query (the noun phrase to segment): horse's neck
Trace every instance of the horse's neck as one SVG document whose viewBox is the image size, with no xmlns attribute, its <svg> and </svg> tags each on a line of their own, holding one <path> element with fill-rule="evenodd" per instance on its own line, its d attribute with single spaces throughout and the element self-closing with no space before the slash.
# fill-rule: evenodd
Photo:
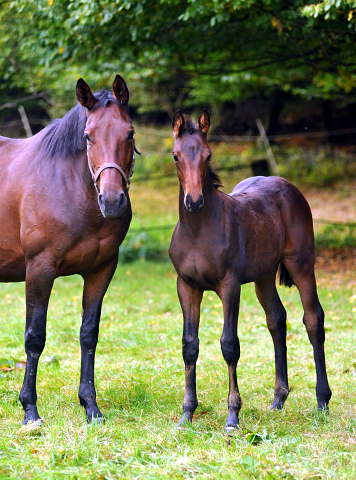
<svg viewBox="0 0 356 480">
<path fill-rule="evenodd" d="M 194 235 L 198 235 L 199 231 L 203 236 L 206 229 L 212 229 L 212 222 L 214 226 L 213 228 L 219 228 L 219 223 L 223 221 L 224 200 L 223 199 L 220 192 L 214 187 L 210 181 L 205 184 L 203 190 L 204 200 L 204 204 L 201 210 L 196 213 L 189 213 L 186 209 L 184 203 L 184 195 L 182 187 L 180 187 L 179 202 L 179 218 L 181 223 L 185 225 L 186 229 L 194 231 Z"/>
</svg>

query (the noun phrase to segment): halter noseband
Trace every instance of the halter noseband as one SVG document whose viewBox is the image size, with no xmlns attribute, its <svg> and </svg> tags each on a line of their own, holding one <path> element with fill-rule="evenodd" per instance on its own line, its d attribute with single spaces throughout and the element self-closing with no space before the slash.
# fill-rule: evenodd
<svg viewBox="0 0 356 480">
<path fill-rule="evenodd" d="M 135 170 L 135 152 L 139 154 L 141 153 L 136 149 L 135 144 L 133 139 L 133 152 L 132 156 L 133 158 L 128 177 L 125 173 L 121 167 L 115 163 L 106 163 L 101 166 L 95 173 L 90 164 L 89 157 L 87 154 L 89 169 L 91 173 L 94 185 L 99 195 L 100 192 L 98 185 L 98 180 L 102 171 L 108 168 L 114 168 L 120 172 L 124 180 L 124 181 L 128 191 L 130 187 L 130 180 Z"/>
</svg>

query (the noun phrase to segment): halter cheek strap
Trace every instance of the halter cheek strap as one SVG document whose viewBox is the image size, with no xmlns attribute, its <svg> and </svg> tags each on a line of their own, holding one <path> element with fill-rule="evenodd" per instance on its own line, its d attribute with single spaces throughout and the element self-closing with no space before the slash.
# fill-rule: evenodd
<svg viewBox="0 0 356 480">
<path fill-rule="evenodd" d="M 106 163 L 101 166 L 96 172 L 94 172 L 90 164 L 89 157 L 88 155 L 88 163 L 89 169 L 91 173 L 94 184 L 95 187 L 99 195 L 100 191 L 97 182 L 102 171 L 108 168 L 114 168 L 120 172 L 124 180 L 124 181 L 128 191 L 130 187 L 130 179 L 132 176 L 135 170 L 135 157 L 134 153 L 136 149 L 134 144 L 133 150 L 134 150 L 133 154 L 133 158 L 130 170 L 129 175 L 127 176 L 121 167 L 115 163 Z"/>
</svg>

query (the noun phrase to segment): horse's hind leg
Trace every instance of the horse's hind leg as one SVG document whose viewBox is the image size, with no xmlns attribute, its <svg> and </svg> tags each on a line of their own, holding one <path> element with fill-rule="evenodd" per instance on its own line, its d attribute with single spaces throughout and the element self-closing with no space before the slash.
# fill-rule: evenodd
<svg viewBox="0 0 356 480">
<path fill-rule="evenodd" d="M 100 422 L 103 416 L 97 405 L 96 398 L 96 392 L 94 382 L 94 372 L 95 354 L 98 338 L 102 301 L 116 268 L 117 262 L 117 255 L 112 261 L 91 273 L 83 276 L 84 280 L 82 324 L 80 331 L 81 357 L 81 371 L 79 391 L 78 395 L 81 404 L 85 409 L 88 422 Z"/>
<path fill-rule="evenodd" d="M 316 392 L 318 409 L 327 409 L 328 404 L 332 394 L 328 382 L 326 370 L 324 346 L 325 339 L 324 322 L 324 313 L 318 298 L 313 264 L 307 267 L 305 262 L 303 269 L 298 268 L 298 263 L 285 259 L 284 263 L 299 291 L 304 311 L 303 322 L 306 328 L 309 339 L 313 347 L 316 370 Z"/>
<path fill-rule="evenodd" d="M 30 421 L 35 421 L 40 420 L 38 413 L 36 404 L 37 400 L 36 385 L 36 380 L 39 358 L 45 346 L 46 334 L 46 322 L 48 303 L 54 279 L 54 271 L 38 257 L 27 265 L 26 276 L 26 318 L 25 341 L 25 349 L 27 356 L 27 360 L 25 374 L 23 384 L 19 398 L 23 406 L 25 413 L 23 424 L 27 424 Z"/>
<path fill-rule="evenodd" d="M 268 328 L 273 340 L 275 355 L 275 376 L 274 399 L 270 409 L 278 408 L 278 410 L 282 409 L 284 403 L 289 393 L 287 366 L 286 328 L 286 312 L 281 302 L 275 286 L 275 272 L 270 275 L 262 279 L 255 283 L 255 288 L 257 296 L 265 312 L 267 324 Z"/>
</svg>

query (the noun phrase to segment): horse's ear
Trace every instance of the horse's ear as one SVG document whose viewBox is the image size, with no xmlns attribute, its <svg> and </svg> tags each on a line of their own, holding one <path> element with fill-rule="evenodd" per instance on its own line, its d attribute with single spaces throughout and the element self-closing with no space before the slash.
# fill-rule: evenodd
<svg viewBox="0 0 356 480">
<path fill-rule="evenodd" d="M 198 119 L 198 121 L 199 129 L 200 129 L 202 133 L 207 134 L 210 126 L 210 116 L 207 110 L 204 108 Z"/>
<path fill-rule="evenodd" d="M 92 93 L 90 88 L 82 78 L 81 78 L 77 81 L 76 90 L 76 95 L 78 100 L 81 105 L 89 110 L 91 110 L 94 106 L 96 102 L 96 100 L 93 94 Z"/>
<path fill-rule="evenodd" d="M 113 85 L 112 90 L 114 95 L 118 102 L 124 106 L 128 106 L 129 96 L 129 91 L 125 81 L 124 80 L 120 75 L 116 75 Z"/>
<path fill-rule="evenodd" d="M 173 135 L 176 140 L 186 128 L 184 116 L 182 114 L 180 110 L 178 110 L 175 114 L 172 123 L 173 131 Z"/>
</svg>

